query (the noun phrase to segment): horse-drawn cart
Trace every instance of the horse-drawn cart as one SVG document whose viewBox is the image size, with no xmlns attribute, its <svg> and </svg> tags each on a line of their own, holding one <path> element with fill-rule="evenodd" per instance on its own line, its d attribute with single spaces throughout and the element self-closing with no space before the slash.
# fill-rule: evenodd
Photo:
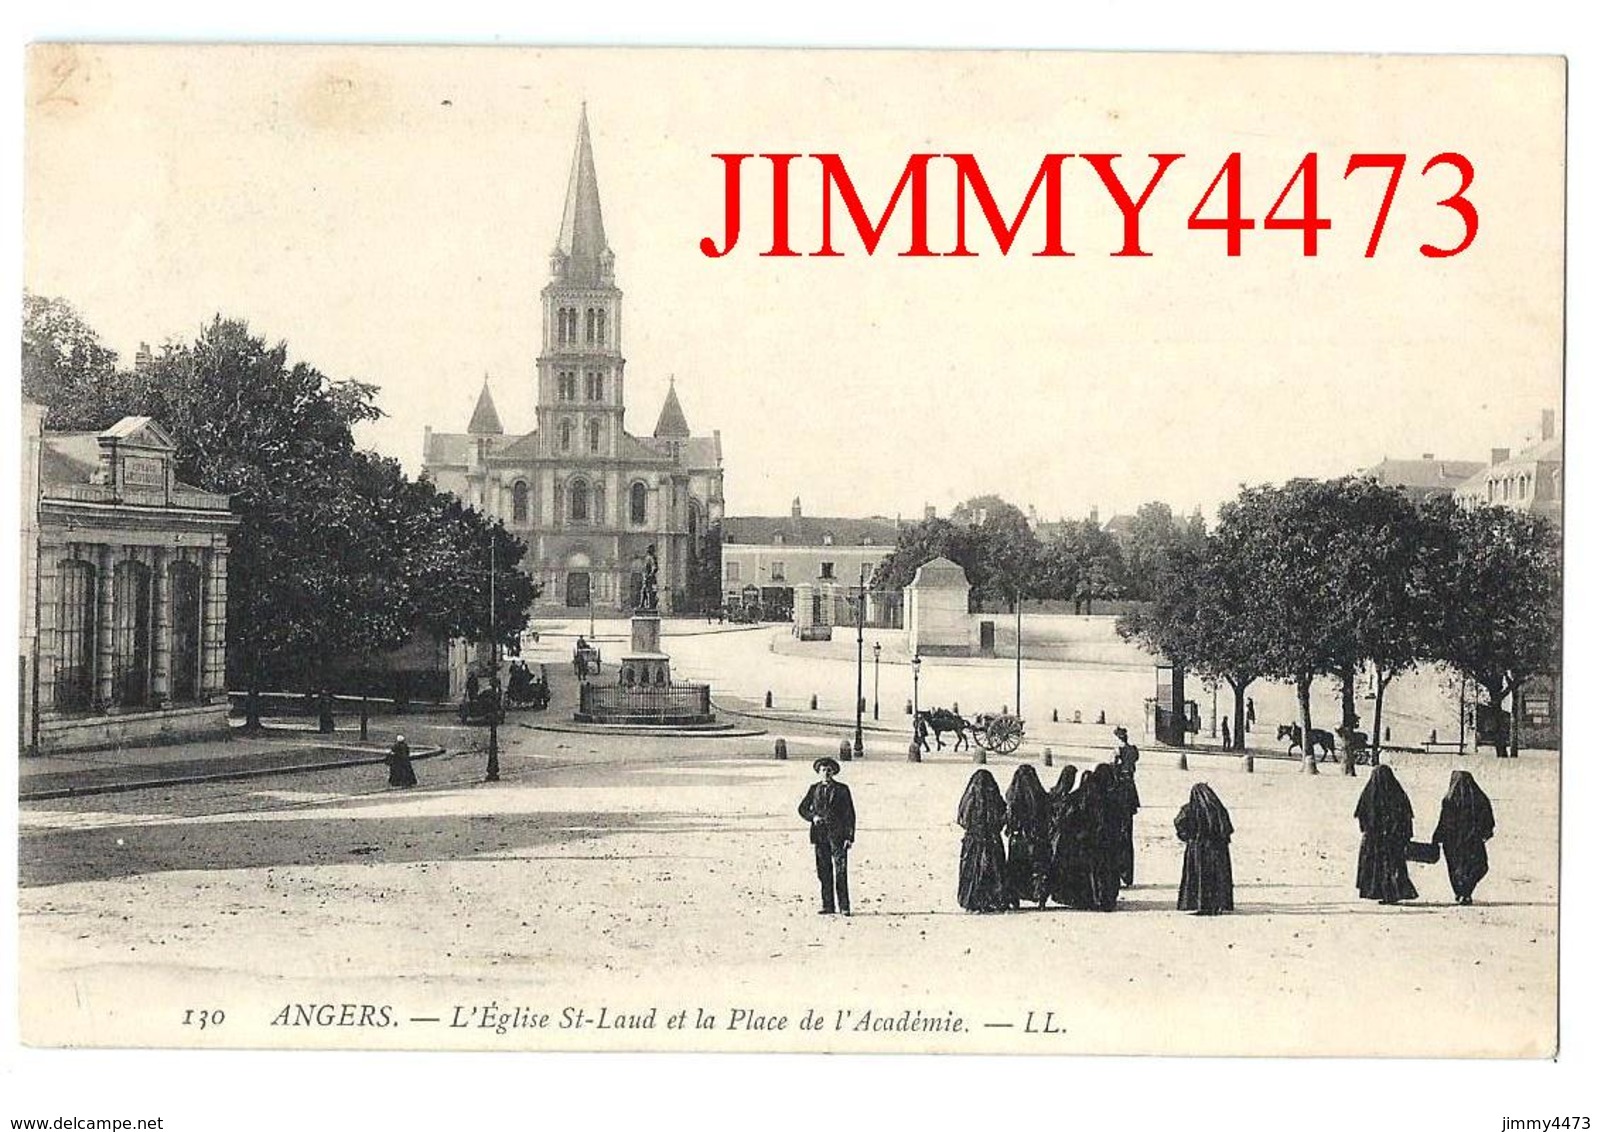
<svg viewBox="0 0 1601 1132">
<path fill-rule="evenodd" d="M 1024 736 L 1024 724 L 1021 718 L 1009 713 L 980 713 L 971 720 L 970 733 L 976 743 L 987 751 L 1003 755 L 1012 753 L 1018 749 Z"/>
</svg>

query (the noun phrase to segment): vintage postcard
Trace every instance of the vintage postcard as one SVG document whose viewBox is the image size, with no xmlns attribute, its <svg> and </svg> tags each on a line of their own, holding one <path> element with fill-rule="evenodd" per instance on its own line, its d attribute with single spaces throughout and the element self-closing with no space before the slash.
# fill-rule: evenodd
<svg viewBox="0 0 1601 1132">
<path fill-rule="evenodd" d="M 1552 1057 L 1558 1046 L 1566 65 L 1559 57 L 1256 55 L 36 44 L 26 54 L 18 887 L 20 1033 L 30 1046 L 459 1050 Z"/>
</svg>

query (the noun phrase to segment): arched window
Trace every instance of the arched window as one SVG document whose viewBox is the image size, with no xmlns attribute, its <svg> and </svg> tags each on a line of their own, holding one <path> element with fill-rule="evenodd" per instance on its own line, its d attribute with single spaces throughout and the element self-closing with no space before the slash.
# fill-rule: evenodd
<svg viewBox="0 0 1601 1132">
<path fill-rule="evenodd" d="M 647 489 L 644 483 L 637 481 L 631 485 L 629 493 L 629 520 L 632 525 L 644 525 L 647 521 Z"/>
<path fill-rule="evenodd" d="M 1519 500 L 1523 500 L 1527 498 L 1528 480 L 1526 476 L 1520 476 L 1518 480 L 1518 496 Z"/>
<path fill-rule="evenodd" d="M 572 522 L 588 522 L 590 515 L 590 494 L 588 485 L 586 481 L 579 479 L 572 482 L 569 487 L 569 516 Z"/>
<path fill-rule="evenodd" d="M 113 636 L 112 677 L 113 703 L 122 706 L 143 706 L 149 702 L 151 627 L 151 582 L 149 568 L 138 562 L 128 561 L 118 565 L 114 572 L 112 622 Z"/>
<path fill-rule="evenodd" d="M 598 453 L 601 449 L 601 422 L 597 419 L 591 419 L 586 424 L 588 447 L 589 453 Z"/>
<path fill-rule="evenodd" d="M 527 483 L 519 480 L 512 487 L 512 518 L 515 523 L 526 523 L 528 519 L 528 509 L 529 491 Z"/>
<path fill-rule="evenodd" d="M 94 691 L 94 655 L 97 572 L 92 563 L 71 558 L 61 563 L 58 620 L 60 645 L 54 702 L 59 710 L 83 710 L 92 705 Z"/>
<path fill-rule="evenodd" d="M 565 420 L 560 423 L 559 435 L 560 439 L 560 449 L 563 453 L 571 451 L 573 426 L 571 421 Z"/>
<path fill-rule="evenodd" d="M 173 564 L 170 570 L 170 587 L 172 607 L 171 697 L 174 702 L 183 703 L 197 701 L 200 693 L 200 652 L 202 644 L 201 591 L 201 570 L 194 563 L 182 561 Z"/>
<path fill-rule="evenodd" d="M 607 343 L 606 324 L 606 311 L 603 309 L 597 309 L 596 314 L 596 343 L 604 347 Z"/>
<path fill-rule="evenodd" d="M 594 308 L 587 308 L 585 314 L 585 344 L 593 344 L 596 339 L 596 312 Z"/>
</svg>

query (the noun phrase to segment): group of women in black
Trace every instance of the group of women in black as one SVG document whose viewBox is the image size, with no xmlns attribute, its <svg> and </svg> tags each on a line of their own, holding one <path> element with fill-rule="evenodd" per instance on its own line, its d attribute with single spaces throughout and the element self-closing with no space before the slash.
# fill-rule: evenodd
<svg viewBox="0 0 1601 1132">
<path fill-rule="evenodd" d="M 1140 805 L 1133 774 L 1138 751 L 1124 741 L 1113 763 L 1099 765 L 1081 775 L 1074 766 L 1064 766 L 1053 788 L 1046 792 L 1033 765 L 1019 765 L 1004 796 L 986 768 L 974 772 L 960 800 L 956 819 L 963 830 L 958 874 L 958 902 L 968 912 L 999 912 L 1031 904 L 1043 909 L 1050 900 L 1072 909 L 1114 910 L 1121 889 L 1133 883 L 1132 817 Z M 1467 771 L 1454 771 L 1431 843 L 1414 843 L 1412 804 L 1388 765 L 1375 766 L 1355 811 L 1362 835 L 1358 856 L 1358 895 L 1390 904 L 1418 896 L 1406 870 L 1408 859 L 1427 860 L 1442 852 L 1458 904 L 1471 904 L 1473 889 L 1489 870 L 1485 843 L 1494 833 L 1494 815 L 1489 799 Z M 1227 809 L 1207 783 L 1197 783 L 1174 819 L 1175 832 L 1185 847 L 1177 909 L 1207 915 L 1234 910 L 1230 845 L 1234 827 Z"/>
<path fill-rule="evenodd" d="M 1407 870 L 1408 860 L 1431 861 L 1444 854 L 1449 879 L 1457 904 L 1472 905 L 1475 887 L 1488 872 L 1487 841 L 1494 836 L 1495 822 L 1492 804 L 1469 771 L 1453 771 L 1432 838 L 1426 843 L 1414 842 L 1414 811 L 1407 795 L 1388 764 L 1375 767 L 1359 799 L 1355 813 L 1362 835 L 1358 856 L 1357 883 L 1359 896 L 1390 905 L 1419 896 Z"/>
</svg>

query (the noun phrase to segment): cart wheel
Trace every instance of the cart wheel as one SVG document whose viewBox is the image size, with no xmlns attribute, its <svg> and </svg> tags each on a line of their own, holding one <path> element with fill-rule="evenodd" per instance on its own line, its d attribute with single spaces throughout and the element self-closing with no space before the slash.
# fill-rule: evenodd
<svg viewBox="0 0 1601 1132">
<path fill-rule="evenodd" d="M 1020 731 L 1007 730 L 998 737 L 994 748 L 1001 754 L 1010 754 L 1018 749 L 1022 737 Z"/>
</svg>

